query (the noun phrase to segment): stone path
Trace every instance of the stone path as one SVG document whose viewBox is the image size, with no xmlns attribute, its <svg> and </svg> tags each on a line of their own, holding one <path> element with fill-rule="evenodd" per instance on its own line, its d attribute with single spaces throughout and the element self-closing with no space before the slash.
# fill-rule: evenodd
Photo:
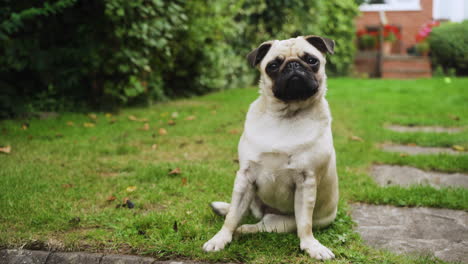
<svg viewBox="0 0 468 264">
<path fill-rule="evenodd" d="M 385 165 L 376 165 L 372 167 L 371 174 L 377 183 L 382 186 L 397 185 L 405 187 L 412 185 L 430 185 L 436 188 L 441 187 L 459 187 L 468 188 L 468 174 L 458 173 L 446 173 L 431 171 L 426 171 L 407 166 Z"/>
<path fill-rule="evenodd" d="M 391 206 L 382 206 L 359 204 L 354 204 L 352 215 L 354 221 L 358 224 L 357 229 L 366 243 L 374 247 L 388 249 L 397 253 L 403 253 L 432 254 L 441 259 L 447 261 L 459 261 L 463 263 L 468 263 L 468 212 L 447 209 L 427 208 L 399 208 Z"/>
<path fill-rule="evenodd" d="M 455 155 L 464 154 L 468 154 L 467 152 L 464 152 L 456 151 L 450 148 L 432 147 L 411 146 L 409 145 L 387 144 L 382 144 L 381 146 L 384 151 L 393 152 L 405 153 L 410 155 L 427 154 L 439 154 L 441 153 Z"/>
<path fill-rule="evenodd" d="M 353 204 L 352 218 L 357 224 L 357 229 L 366 243 L 374 247 L 385 249 L 402 254 L 411 253 L 432 255 L 446 261 L 456 261 L 468 264 L 468 211 L 433 208 L 405 208 L 390 206 L 383 206 L 360 204 Z M 468 188 L 468 174 L 458 173 L 446 173 L 427 171 L 407 166 L 385 165 L 374 165 L 371 170 L 371 175 L 380 186 L 398 185 L 404 187 L 417 184 L 428 185 L 435 187 L 457 187 Z M 410 155 L 444 153 L 453 155 L 468 154 L 468 152 L 459 152 L 449 148 L 427 147 L 391 144 L 381 144 L 383 151 L 403 153 Z M 463 128 L 449 128 L 426 126 L 409 126 L 389 125 L 387 129 L 398 132 L 417 132 L 450 133 L 462 132 Z"/>
<path fill-rule="evenodd" d="M 429 126 L 409 126 L 393 125 L 389 125 L 384 128 L 397 132 L 421 132 L 442 133 L 457 133 L 463 131 L 463 128 L 457 127 L 449 127 Z"/>
<path fill-rule="evenodd" d="M 9 250 L 5 249 L 0 251 L 0 264 L 208 264 L 205 262 L 177 261 L 157 261 L 152 258 L 124 255 L 110 255 L 81 252 L 56 252 L 25 250 L 19 250 L 15 249 Z"/>
</svg>

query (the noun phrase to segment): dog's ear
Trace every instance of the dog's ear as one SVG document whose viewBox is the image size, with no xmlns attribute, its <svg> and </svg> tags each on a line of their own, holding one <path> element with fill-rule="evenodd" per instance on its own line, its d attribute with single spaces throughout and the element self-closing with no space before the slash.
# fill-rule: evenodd
<svg viewBox="0 0 468 264">
<path fill-rule="evenodd" d="M 334 48 L 335 44 L 334 40 L 327 38 L 313 35 L 309 35 L 304 37 L 306 41 L 307 41 L 316 48 L 323 53 L 335 54 L 334 53 Z"/>
<path fill-rule="evenodd" d="M 247 59 L 249 63 L 250 66 L 254 67 L 258 65 L 262 60 L 270 49 L 272 45 L 271 41 L 267 42 L 262 43 L 258 48 L 257 48 L 253 50 L 247 55 Z"/>
</svg>

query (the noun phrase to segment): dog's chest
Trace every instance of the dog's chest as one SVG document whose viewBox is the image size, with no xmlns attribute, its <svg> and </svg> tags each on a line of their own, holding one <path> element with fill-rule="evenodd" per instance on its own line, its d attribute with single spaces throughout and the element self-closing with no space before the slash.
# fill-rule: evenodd
<svg viewBox="0 0 468 264">
<path fill-rule="evenodd" d="M 271 207 L 279 210 L 285 213 L 290 213 L 294 212 L 294 203 L 295 179 L 302 171 L 291 167 L 291 156 L 284 153 L 262 153 L 260 156 L 259 162 L 250 162 L 249 167 L 256 176 L 255 179 L 255 184 L 258 197 L 266 204 Z"/>
</svg>

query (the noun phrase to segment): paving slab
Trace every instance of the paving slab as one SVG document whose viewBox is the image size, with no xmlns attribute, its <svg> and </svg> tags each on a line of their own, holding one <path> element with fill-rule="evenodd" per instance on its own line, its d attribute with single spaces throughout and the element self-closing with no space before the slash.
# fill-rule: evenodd
<svg viewBox="0 0 468 264">
<path fill-rule="evenodd" d="M 126 255 L 107 255 L 102 258 L 101 264 L 152 264 L 156 261 L 155 260 L 151 258 L 134 256 Z"/>
<path fill-rule="evenodd" d="M 391 152 L 405 153 L 410 155 L 429 154 L 448 154 L 455 155 L 464 154 L 468 154 L 468 152 L 466 152 L 456 151 L 450 148 L 434 147 L 409 146 L 409 145 L 387 144 L 382 144 L 381 146 L 384 151 Z"/>
<path fill-rule="evenodd" d="M 52 252 L 47 260 L 47 264 L 61 264 L 65 263 L 70 264 L 99 264 L 104 255 L 103 254 L 99 254 L 80 252 Z"/>
<path fill-rule="evenodd" d="M 388 206 L 382 206 L 362 204 L 352 204 L 352 215 L 353 219 L 357 224 L 357 230 L 368 245 L 378 248 L 389 250 L 396 253 L 403 254 L 413 253 L 425 255 L 430 254 L 446 261 L 450 261 L 468 263 L 468 212 L 456 210 L 433 208 L 408 208 Z"/>
<path fill-rule="evenodd" d="M 377 183 L 381 186 L 385 186 L 398 185 L 404 187 L 408 187 L 412 185 L 429 185 L 436 188 L 445 187 L 457 187 L 468 188 L 468 174 L 458 173 L 445 173 L 433 171 L 426 171 L 407 166 L 387 165 L 374 165 L 371 170 L 371 174 Z"/>
<path fill-rule="evenodd" d="M 397 132 L 418 132 L 439 133 L 457 133 L 462 131 L 465 129 L 458 127 L 450 127 L 430 126 L 409 126 L 393 125 L 389 125 L 384 127 L 389 130 L 391 130 Z"/>
<path fill-rule="evenodd" d="M 49 256 L 50 252 L 45 251 L 25 250 L 10 249 L 0 250 L 0 264 L 45 264 L 48 256 Z"/>
</svg>

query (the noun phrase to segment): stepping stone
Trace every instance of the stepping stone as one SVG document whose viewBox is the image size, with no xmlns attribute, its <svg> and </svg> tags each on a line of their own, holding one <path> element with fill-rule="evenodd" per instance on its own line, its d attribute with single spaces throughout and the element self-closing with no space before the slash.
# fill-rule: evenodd
<svg viewBox="0 0 468 264">
<path fill-rule="evenodd" d="M 405 153 L 410 155 L 427 154 L 449 154 L 453 155 L 466 154 L 466 152 L 464 152 L 456 151 L 450 148 L 432 147 L 411 146 L 407 145 L 389 144 L 382 144 L 381 146 L 384 151 L 391 152 Z"/>
<path fill-rule="evenodd" d="M 429 185 L 437 188 L 440 187 L 459 187 L 468 188 L 468 174 L 458 173 L 445 173 L 433 171 L 425 171 L 415 168 L 407 166 L 385 165 L 376 165 L 372 167 L 371 174 L 377 183 L 381 186 L 399 185 L 400 186 L 407 187 L 411 185 Z"/>
<path fill-rule="evenodd" d="M 391 251 L 400 254 L 404 254 L 413 253 L 425 255 L 430 254 L 446 261 L 458 261 L 464 263 L 468 263 L 468 212 L 455 210 L 432 208 L 405 208 L 389 206 L 383 206 L 360 204 L 354 204 L 352 207 L 352 215 L 353 219 L 357 224 L 357 230 L 361 235 L 363 239 L 370 246 Z"/>
<path fill-rule="evenodd" d="M 440 133 L 457 133 L 463 131 L 463 128 L 455 127 L 449 127 L 429 126 L 411 126 L 391 125 L 387 125 L 389 126 L 385 126 L 385 128 L 396 132 L 419 132 Z"/>
</svg>

